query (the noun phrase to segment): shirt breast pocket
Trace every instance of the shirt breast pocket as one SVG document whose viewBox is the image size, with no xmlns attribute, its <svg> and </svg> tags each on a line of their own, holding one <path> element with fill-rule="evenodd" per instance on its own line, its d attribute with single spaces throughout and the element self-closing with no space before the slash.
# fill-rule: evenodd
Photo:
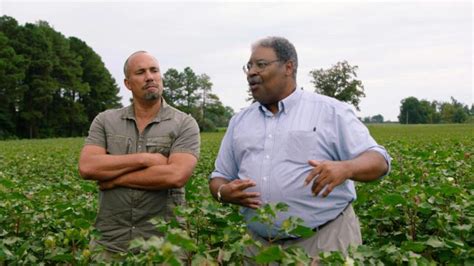
<svg viewBox="0 0 474 266">
<path fill-rule="evenodd" d="M 308 160 L 314 159 L 317 142 L 317 136 L 316 132 L 310 131 L 289 131 L 287 137 L 285 145 L 285 149 L 287 160 L 292 162 L 306 164 L 308 163 Z"/>
<path fill-rule="evenodd" d="M 146 148 L 147 152 L 152 153 L 160 153 L 167 157 L 169 157 L 172 141 L 171 137 L 167 136 L 159 136 L 161 137 L 156 137 L 148 138 L 146 144 Z"/>
<path fill-rule="evenodd" d="M 128 153 L 127 148 L 128 150 L 127 144 L 128 146 L 128 139 L 126 136 L 116 135 L 107 135 L 107 147 L 106 149 L 108 154 L 117 155 L 121 155 L 126 154 Z"/>
</svg>

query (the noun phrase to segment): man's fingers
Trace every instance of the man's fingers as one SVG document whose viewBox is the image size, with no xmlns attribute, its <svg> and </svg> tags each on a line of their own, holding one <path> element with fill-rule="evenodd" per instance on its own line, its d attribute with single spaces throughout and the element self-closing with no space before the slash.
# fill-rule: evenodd
<svg viewBox="0 0 474 266">
<path fill-rule="evenodd" d="M 241 182 L 237 182 L 236 184 L 236 188 L 239 190 L 244 190 L 250 187 L 256 186 L 256 183 L 254 181 L 250 180 L 242 180 Z"/>
<path fill-rule="evenodd" d="M 247 199 L 243 201 L 242 202 L 241 204 L 245 206 L 250 208 L 255 209 L 259 208 L 261 206 L 261 202 L 259 200 L 251 199 Z"/>
<path fill-rule="evenodd" d="M 320 169 L 317 167 L 313 168 L 313 169 L 306 178 L 304 182 L 304 186 L 308 185 L 312 180 L 316 178 L 316 179 L 318 178 L 320 173 Z M 313 161 L 315 160 L 311 160 L 309 161 Z"/>
<path fill-rule="evenodd" d="M 326 197 L 330 194 L 328 193 L 331 193 L 334 187 L 333 183 L 329 183 L 326 188 L 326 189 L 323 194 L 323 195 L 321 196 Z"/>
<path fill-rule="evenodd" d="M 313 183 L 312 189 L 314 196 L 317 196 L 326 185 L 328 182 L 328 178 L 325 176 L 320 175 L 318 179 Z"/>
<path fill-rule="evenodd" d="M 245 192 L 244 194 L 245 198 L 251 198 L 260 197 L 260 192 Z"/>
<path fill-rule="evenodd" d="M 317 160 L 309 160 L 308 162 L 311 166 L 316 167 L 321 164 L 321 162 Z"/>
</svg>

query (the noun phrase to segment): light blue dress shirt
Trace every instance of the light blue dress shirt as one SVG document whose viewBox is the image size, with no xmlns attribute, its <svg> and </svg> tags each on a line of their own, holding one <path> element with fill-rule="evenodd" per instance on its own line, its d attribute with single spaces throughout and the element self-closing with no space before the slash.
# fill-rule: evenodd
<svg viewBox="0 0 474 266">
<path fill-rule="evenodd" d="M 231 180 L 238 179 L 253 179 L 257 185 L 246 191 L 260 191 L 262 203 L 284 202 L 289 205 L 288 212 L 280 213 L 273 228 L 268 228 L 266 225 L 251 221 L 256 212 L 249 208 L 241 208 L 249 229 L 263 237 L 281 237 L 277 232 L 283 221 L 291 216 L 303 218 L 305 227 L 314 228 L 336 218 L 350 202 L 356 199 L 354 183 L 351 179 L 338 186 L 325 198 L 312 196 L 311 184 L 304 186 L 304 181 L 313 167 L 308 164 L 310 159 L 339 161 L 353 159 L 365 151 L 374 150 L 382 154 L 389 165 L 391 158 L 383 147 L 377 144 L 367 129 L 358 119 L 350 106 L 335 99 L 314 93 L 296 89 L 292 94 L 278 103 L 280 109 L 275 115 L 257 102 L 235 115 L 231 120 L 223 140 L 210 178 L 221 177 Z"/>
</svg>

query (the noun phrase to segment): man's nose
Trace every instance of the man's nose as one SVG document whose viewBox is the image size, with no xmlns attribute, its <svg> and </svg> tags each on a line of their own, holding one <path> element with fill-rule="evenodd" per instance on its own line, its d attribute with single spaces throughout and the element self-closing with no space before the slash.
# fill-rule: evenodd
<svg viewBox="0 0 474 266">
<path fill-rule="evenodd" d="M 154 77 L 152 73 L 150 72 L 152 71 L 146 71 L 145 73 L 145 77 L 147 81 L 152 80 L 154 80 Z"/>
</svg>

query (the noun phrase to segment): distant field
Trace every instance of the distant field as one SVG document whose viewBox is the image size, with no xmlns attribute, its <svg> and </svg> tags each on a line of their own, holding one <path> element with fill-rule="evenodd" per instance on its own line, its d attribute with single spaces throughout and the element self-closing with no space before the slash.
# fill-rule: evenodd
<svg viewBox="0 0 474 266">
<path fill-rule="evenodd" d="M 364 245 L 351 252 L 351 259 L 364 265 L 379 262 L 390 264 L 427 263 L 474 264 L 474 237 L 472 225 L 474 221 L 474 124 L 464 125 L 382 125 L 368 125 L 374 137 L 393 156 L 392 173 L 380 181 L 368 184 L 358 184 L 358 199 L 355 203 L 356 212 L 359 216 L 363 232 Z M 19 264 L 88 264 L 95 261 L 88 246 L 89 240 L 97 234 L 92 227 L 97 209 L 97 189 L 94 183 L 81 180 L 77 172 L 77 161 L 84 138 L 0 141 L 0 265 Z M 159 223 L 160 228 L 167 232 L 166 239 L 136 242 L 148 251 L 143 255 L 128 255 L 125 259 L 129 264 L 162 263 L 176 263 L 176 249 L 186 250 L 188 262 L 213 264 L 234 262 L 240 264 L 243 258 L 242 249 L 248 242 L 243 223 L 235 207 L 217 203 L 210 197 L 207 187 L 207 176 L 211 172 L 223 132 L 202 134 L 202 154 L 194 175 L 187 187 L 188 206 L 176 210 L 187 219 L 186 228 L 179 228 L 174 224 Z M 297 250 L 284 250 L 277 248 L 263 251 L 258 261 L 278 261 L 282 263 L 306 263 L 308 259 Z M 323 255 L 322 262 L 341 263 L 345 260 L 337 253 Z"/>
</svg>

